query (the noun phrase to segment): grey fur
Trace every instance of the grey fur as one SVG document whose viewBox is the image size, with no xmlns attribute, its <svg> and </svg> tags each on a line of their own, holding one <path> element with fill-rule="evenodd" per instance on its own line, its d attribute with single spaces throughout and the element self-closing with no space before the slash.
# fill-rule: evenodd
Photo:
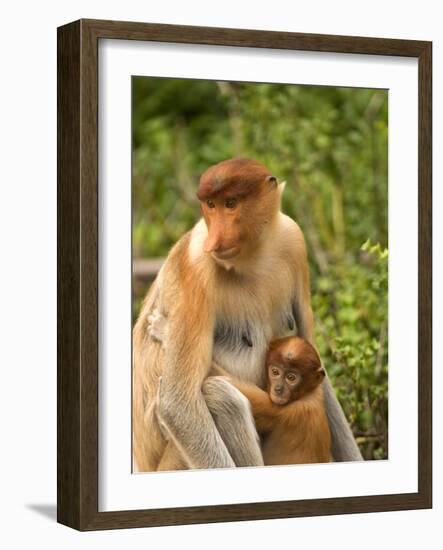
<svg viewBox="0 0 443 550">
<path fill-rule="evenodd" d="M 167 386 L 168 381 L 166 379 L 158 405 L 158 413 L 160 421 L 166 426 L 171 438 L 182 451 L 185 461 L 192 468 L 204 468 L 202 469 L 234 467 L 235 464 L 217 429 L 201 394 L 193 403 L 186 402 L 185 398 L 178 393 L 171 386 Z M 176 415 L 177 405 L 182 402 L 181 415 Z M 192 419 L 199 418 L 198 426 Z M 179 443 L 186 441 L 186 448 Z"/>
<path fill-rule="evenodd" d="M 363 459 L 350 427 L 347 421 L 340 404 L 336 396 L 328 376 L 326 376 L 323 385 L 326 408 L 332 440 L 332 455 L 335 462 L 361 461 Z"/>
<path fill-rule="evenodd" d="M 253 338 L 251 329 L 248 322 L 229 323 L 223 320 L 217 320 L 214 337 L 215 344 L 227 350 L 235 351 L 239 351 L 243 348 L 248 347 L 253 347 Z"/>
<path fill-rule="evenodd" d="M 225 378 L 218 376 L 211 376 L 206 379 L 201 390 L 218 430 L 234 461 L 237 466 L 263 466 L 263 460 L 258 436 L 248 399 Z"/>
<path fill-rule="evenodd" d="M 248 400 L 225 378 L 218 376 L 213 376 L 206 379 L 202 387 L 202 392 L 191 402 L 176 392 L 176 388 L 167 381 L 161 383 L 159 392 L 158 407 L 159 422 L 165 425 L 170 437 L 180 449 L 187 464 L 192 468 L 219 468 L 241 466 L 263 466 L 263 461 L 259 441 Z M 178 416 L 175 413 L 179 401 L 183 404 L 182 414 Z M 197 426 L 188 420 L 197 416 L 201 423 Z M 185 450 L 179 443 L 181 441 L 189 442 Z"/>
</svg>

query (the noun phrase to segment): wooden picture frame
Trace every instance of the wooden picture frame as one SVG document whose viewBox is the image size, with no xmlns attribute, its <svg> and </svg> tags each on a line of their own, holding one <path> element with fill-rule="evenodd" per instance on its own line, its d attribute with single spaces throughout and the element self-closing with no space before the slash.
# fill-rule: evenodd
<svg viewBox="0 0 443 550">
<path fill-rule="evenodd" d="M 428 508 L 432 507 L 432 405 L 431 401 L 432 305 L 432 146 L 432 46 L 431 42 L 372 38 L 322 35 L 92 20 L 80 20 L 58 28 L 58 336 L 58 453 L 57 458 L 58 522 L 80 530 L 88 530 L 247 520 Z M 418 492 L 413 493 L 290 501 L 109 512 L 98 512 L 98 188 L 98 43 L 99 39 L 115 39 L 245 47 L 410 57 L 418 59 L 419 74 L 418 167 L 419 269 L 418 434 Z"/>
</svg>

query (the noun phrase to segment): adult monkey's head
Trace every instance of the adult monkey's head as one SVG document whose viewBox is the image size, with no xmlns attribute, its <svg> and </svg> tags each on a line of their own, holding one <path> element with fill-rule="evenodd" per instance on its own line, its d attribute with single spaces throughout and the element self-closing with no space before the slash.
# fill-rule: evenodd
<svg viewBox="0 0 443 550">
<path fill-rule="evenodd" d="M 202 213 L 208 229 L 208 234 L 204 244 L 204 252 L 212 255 L 216 260 L 231 261 L 250 252 L 257 247 L 263 234 L 275 218 L 280 206 L 280 191 L 277 179 L 264 165 L 255 160 L 243 158 L 234 158 L 219 163 L 206 170 L 201 177 L 197 195 L 201 203 Z"/>
</svg>

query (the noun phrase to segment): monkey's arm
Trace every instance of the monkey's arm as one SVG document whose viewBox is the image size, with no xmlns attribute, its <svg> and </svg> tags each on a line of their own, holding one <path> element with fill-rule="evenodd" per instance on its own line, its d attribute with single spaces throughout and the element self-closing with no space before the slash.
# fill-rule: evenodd
<svg viewBox="0 0 443 550">
<path fill-rule="evenodd" d="M 166 343 L 165 360 L 158 406 L 158 412 L 161 419 L 185 456 L 188 463 L 194 468 L 210 468 L 231 467 L 235 465 L 215 425 L 201 391 L 202 385 L 210 369 L 212 357 L 212 344 L 213 322 L 209 305 L 203 292 L 188 292 L 184 289 L 175 289 L 180 291 L 176 305 L 169 310 L 169 332 L 171 336 Z M 193 297 L 186 301 L 186 295 Z"/>
<path fill-rule="evenodd" d="M 325 404 L 331 434 L 332 446 L 332 455 L 335 462 L 360 461 L 364 460 L 362 456 L 351 429 L 336 395 L 328 376 L 326 376 L 323 385 Z"/>
<path fill-rule="evenodd" d="M 257 386 L 236 380 L 231 380 L 233 385 L 239 389 L 244 396 L 249 400 L 254 418 L 256 426 L 258 432 L 263 433 L 271 431 L 274 426 L 279 413 L 279 407 L 273 404 L 267 392 L 264 391 Z"/>
<path fill-rule="evenodd" d="M 211 264 L 197 265 L 190 259 L 189 250 L 190 235 L 186 234 L 173 249 L 161 270 L 160 289 L 161 309 L 168 319 L 167 341 L 159 362 L 148 367 L 160 373 L 162 381 L 158 397 L 158 415 L 172 440 L 183 455 L 186 464 L 193 468 L 213 468 L 263 465 L 263 460 L 252 415 L 243 395 L 227 381 L 218 380 L 216 376 L 208 376 L 212 367 L 213 344 L 216 305 Z M 158 344 L 145 333 L 144 357 L 150 358 L 151 350 L 158 349 Z M 145 320 L 150 312 L 145 311 Z"/>
<path fill-rule="evenodd" d="M 217 430 L 226 446 L 231 457 L 237 466 L 263 465 L 260 447 L 258 443 L 255 424 L 245 398 L 232 387 L 229 374 L 219 366 L 213 363 L 202 388 L 202 392 L 207 406 L 215 423 Z M 148 318 L 148 332 L 153 340 L 162 342 L 162 348 L 166 350 L 166 341 L 169 340 L 168 320 L 156 309 Z M 186 452 L 177 445 L 169 445 L 158 469 L 180 469 L 180 464 L 184 463 Z M 198 467 L 189 463 L 187 467 Z M 173 468 L 174 464 L 178 464 L 177 468 Z"/>
</svg>

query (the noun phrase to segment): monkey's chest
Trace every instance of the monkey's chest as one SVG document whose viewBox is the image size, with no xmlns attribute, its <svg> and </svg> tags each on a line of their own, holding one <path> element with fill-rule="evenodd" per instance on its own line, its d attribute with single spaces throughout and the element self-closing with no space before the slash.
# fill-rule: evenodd
<svg viewBox="0 0 443 550">
<path fill-rule="evenodd" d="M 217 317 L 214 335 L 214 342 L 213 359 L 224 369 L 240 379 L 264 387 L 266 381 L 265 372 L 265 359 L 269 343 L 272 339 L 297 334 L 297 328 L 290 303 L 264 316 L 259 316 L 245 320 L 223 315 Z"/>
</svg>

